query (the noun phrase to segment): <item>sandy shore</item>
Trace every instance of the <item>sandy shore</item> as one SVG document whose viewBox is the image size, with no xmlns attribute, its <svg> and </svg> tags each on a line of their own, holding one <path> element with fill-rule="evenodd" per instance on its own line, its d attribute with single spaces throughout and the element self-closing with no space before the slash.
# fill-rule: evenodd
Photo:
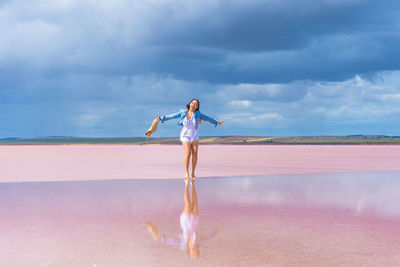
<svg viewBox="0 0 400 267">
<path fill-rule="evenodd" d="M 0 172 L 1 182 L 46 181 L 94 180 L 113 179 L 158 178 L 182 178 L 184 174 L 183 165 L 183 148 L 179 145 L 37 145 L 33 146 L 25 145 L 11 146 L 5 145 L 0 147 Z M 204 145 L 199 147 L 199 160 L 197 170 L 197 177 L 217 177 L 255 175 L 336 173 L 343 172 L 367 172 L 400 171 L 400 146 L 381 145 L 355 146 L 347 145 L 343 146 L 337 145 L 277 145 L 273 146 L 255 145 Z"/>
</svg>

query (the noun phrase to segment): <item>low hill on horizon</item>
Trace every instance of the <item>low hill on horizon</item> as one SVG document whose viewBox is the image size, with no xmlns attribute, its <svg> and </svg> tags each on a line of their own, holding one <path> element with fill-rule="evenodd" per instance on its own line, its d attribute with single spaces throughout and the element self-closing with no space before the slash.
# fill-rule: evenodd
<svg viewBox="0 0 400 267">
<path fill-rule="evenodd" d="M 335 145 L 350 144 L 400 144 L 400 136 L 368 135 L 350 135 L 346 136 L 309 136 L 287 137 L 252 136 L 218 136 L 200 137 L 200 144 L 216 144 L 239 145 L 245 145 L 260 144 L 264 145 L 287 144 L 308 144 L 312 145 L 325 144 L 331 144 Z M 48 136 L 50 137 L 24 138 L 12 137 L 0 139 L 0 145 L 44 145 L 87 144 L 117 144 L 138 145 L 161 144 L 181 144 L 179 137 L 153 138 L 146 139 L 145 137 L 120 137 L 98 138 L 79 137 L 57 136 Z"/>
</svg>

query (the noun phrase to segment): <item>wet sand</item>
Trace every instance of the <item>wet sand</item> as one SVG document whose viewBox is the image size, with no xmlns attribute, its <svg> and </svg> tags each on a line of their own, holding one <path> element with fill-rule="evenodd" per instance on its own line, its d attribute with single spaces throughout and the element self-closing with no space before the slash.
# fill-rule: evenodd
<svg viewBox="0 0 400 267">
<path fill-rule="evenodd" d="M 16 146 L 2 145 L 0 149 L 0 172 L 1 182 L 30 181 L 62 181 L 85 180 L 130 179 L 155 178 L 173 178 L 182 179 L 184 174 L 183 167 L 183 148 L 178 145 L 36 145 L 20 145 Z M 345 145 L 276 145 L 272 146 L 260 145 L 200 145 L 197 172 L 197 177 L 226 177 L 250 175 L 301 174 L 328 173 L 365 172 L 400 171 L 400 146 L 390 145 L 365 145 L 361 146 Z"/>
<path fill-rule="evenodd" d="M 199 257 L 194 259 L 184 250 L 155 241 L 146 227 L 146 221 L 151 221 L 164 236 L 177 237 L 180 231 L 179 218 L 184 206 L 184 181 L 175 179 L 142 179 L 99 181 L 8 183 L 0 183 L 0 217 L 5 219 L 0 220 L 0 260 L 4 266 L 176 266 L 180 265 L 209 266 L 400 266 L 400 235 L 400 205 L 397 198 L 400 187 L 400 172 L 350 173 L 299 175 L 276 175 L 259 177 L 207 178 L 196 181 L 199 216 L 199 229 L 205 238 L 199 244 Z"/>
</svg>

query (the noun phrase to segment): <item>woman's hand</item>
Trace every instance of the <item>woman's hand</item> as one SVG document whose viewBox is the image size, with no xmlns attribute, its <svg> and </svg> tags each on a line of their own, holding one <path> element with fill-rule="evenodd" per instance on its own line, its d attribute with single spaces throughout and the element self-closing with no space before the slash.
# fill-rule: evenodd
<svg viewBox="0 0 400 267">
<path fill-rule="evenodd" d="M 160 117 L 157 117 L 156 120 L 159 121 L 160 121 Z"/>
<path fill-rule="evenodd" d="M 218 121 L 219 126 L 222 126 L 222 123 L 225 121 Z"/>
</svg>

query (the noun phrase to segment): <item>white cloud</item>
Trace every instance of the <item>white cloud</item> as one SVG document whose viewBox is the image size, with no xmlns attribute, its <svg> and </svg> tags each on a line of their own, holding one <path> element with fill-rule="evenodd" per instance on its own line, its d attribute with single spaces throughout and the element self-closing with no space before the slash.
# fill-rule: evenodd
<svg viewBox="0 0 400 267">
<path fill-rule="evenodd" d="M 400 93 L 396 94 L 383 94 L 377 99 L 379 99 L 383 102 L 400 102 Z"/>
<path fill-rule="evenodd" d="M 58 49 L 57 44 L 59 42 L 60 34 L 59 28 L 56 25 L 48 23 L 42 20 L 34 20 L 32 21 L 15 23 L 11 28 L 5 27 L 0 31 L 0 38 L 2 41 L 0 44 L 0 59 L 6 59 L 9 57 L 23 58 L 34 59 L 39 62 L 46 58 L 50 54 L 54 53 Z"/>
<path fill-rule="evenodd" d="M 260 101 L 283 102 L 290 102 L 295 101 L 303 97 L 305 90 L 305 85 L 297 83 L 289 84 L 280 84 L 272 83 L 262 84 L 258 84 L 244 83 L 246 84 L 228 85 L 221 85 L 216 88 L 217 92 L 214 94 L 221 99 L 234 99 L 237 101 L 250 101 L 255 102 Z M 236 104 L 242 102 L 235 102 Z"/>
<path fill-rule="evenodd" d="M 235 100 L 228 102 L 228 106 L 231 106 L 233 108 L 247 108 L 251 106 L 252 104 L 252 102 L 247 100 Z"/>
<path fill-rule="evenodd" d="M 262 128 L 271 127 L 276 128 L 280 128 L 284 122 L 284 118 L 281 114 L 277 113 L 265 113 L 259 114 L 247 112 L 232 112 L 220 114 L 220 117 L 225 120 L 231 124 L 240 126 L 241 127 Z"/>
<path fill-rule="evenodd" d="M 84 129 L 88 129 L 93 128 L 99 126 L 99 124 L 103 124 L 113 120 L 112 119 L 113 115 L 118 111 L 117 107 L 113 106 L 108 106 L 103 103 L 94 103 L 96 102 L 88 103 L 80 109 L 76 111 L 76 115 L 72 116 L 69 121 L 73 124 L 75 124 Z"/>
</svg>

